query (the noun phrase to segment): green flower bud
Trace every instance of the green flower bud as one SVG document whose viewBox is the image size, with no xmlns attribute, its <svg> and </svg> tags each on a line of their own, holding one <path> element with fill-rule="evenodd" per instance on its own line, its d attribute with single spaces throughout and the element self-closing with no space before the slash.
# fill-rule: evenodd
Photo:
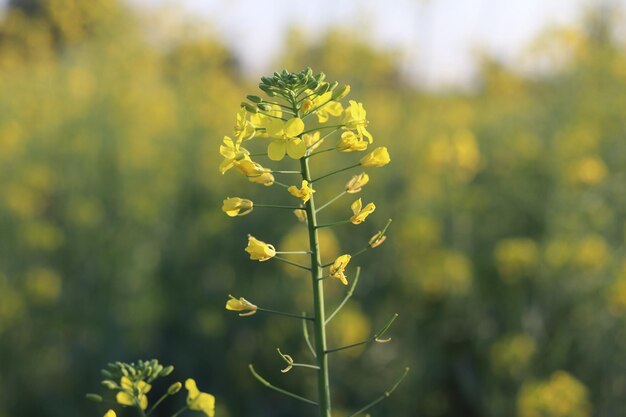
<svg viewBox="0 0 626 417">
<path fill-rule="evenodd" d="M 167 391 L 168 395 L 173 395 L 180 391 L 180 390 L 182 387 L 182 383 L 180 382 L 176 382 L 169 387 Z"/>
<path fill-rule="evenodd" d="M 113 390 L 115 389 L 119 389 L 120 388 L 118 384 L 115 382 L 111 380 L 105 380 L 101 383 L 106 387 Z"/>
<path fill-rule="evenodd" d="M 243 107 L 249 112 L 251 113 L 255 113 L 255 115 L 258 111 L 257 107 L 252 105 L 248 103 L 242 102 L 241 105 Z"/>
<path fill-rule="evenodd" d="M 259 105 L 258 103 L 258 108 L 264 111 L 271 111 L 272 109 L 271 105 L 270 105 L 266 103 L 260 103 Z"/>
<path fill-rule="evenodd" d="M 174 368 L 172 365 L 170 365 L 163 369 L 162 373 L 161 371 L 161 376 L 163 377 L 167 376 L 173 372 Z"/>
<path fill-rule="evenodd" d="M 255 95 L 249 95 L 248 94 L 247 99 L 254 103 L 261 103 L 262 101 L 263 100 L 259 97 Z"/>
<path fill-rule="evenodd" d="M 348 85 L 343 85 L 333 91 L 332 98 L 334 100 L 339 100 L 345 97 L 350 91 L 350 86 Z"/>
<path fill-rule="evenodd" d="M 96 402 L 101 402 L 103 401 L 103 397 L 97 394 L 92 393 L 88 393 L 87 395 L 86 393 L 86 399 Z"/>
</svg>

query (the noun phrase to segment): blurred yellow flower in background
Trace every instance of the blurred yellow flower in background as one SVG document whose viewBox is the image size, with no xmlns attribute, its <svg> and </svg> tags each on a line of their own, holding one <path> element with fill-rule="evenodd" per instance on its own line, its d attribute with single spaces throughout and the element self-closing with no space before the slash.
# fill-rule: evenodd
<svg viewBox="0 0 626 417">
<path fill-rule="evenodd" d="M 518 417 L 589 417 L 591 414 L 591 407 L 588 390 L 581 382 L 565 371 L 556 371 L 551 375 L 550 379 L 543 381 L 533 381 L 524 383 L 518 394 L 517 403 Z"/>
</svg>

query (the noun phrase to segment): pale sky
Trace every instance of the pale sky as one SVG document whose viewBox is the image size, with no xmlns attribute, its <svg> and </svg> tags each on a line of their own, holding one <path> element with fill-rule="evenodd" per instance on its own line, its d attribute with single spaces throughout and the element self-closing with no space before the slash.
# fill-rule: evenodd
<svg viewBox="0 0 626 417">
<path fill-rule="evenodd" d="M 465 84 L 472 78 L 477 50 L 486 51 L 499 58 L 510 62 L 520 55 L 523 49 L 544 29 L 553 25 L 569 25 L 577 23 L 585 8 L 597 4 L 616 4 L 626 8 L 626 0 L 126 0 L 137 7 L 159 8 L 167 7 L 169 13 L 176 13 L 197 20 L 206 20 L 212 32 L 220 36 L 235 52 L 249 74 L 255 78 L 272 70 L 284 44 L 287 30 L 295 26 L 313 38 L 321 36 L 328 27 L 339 26 L 380 47 L 391 47 L 398 51 L 402 66 L 408 75 L 424 86 L 443 86 Z"/>
<path fill-rule="evenodd" d="M 328 27 L 340 26 L 382 47 L 392 47 L 399 51 L 402 66 L 417 82 L 427 86 L 447 86 L 467 83 L 473 75 L 476 51 L 480 49 L 508 61 L 515 59 L 536 35 L 548 26 L 576 24 L 586 7 L 597 3 L 626 5 L 625 0 L 306 0 L 131 0 L 133 4 L 152 7 L 164 6 L 196 18 L 206 19 L 214 26 L 213 30 L 233 48 L 249 74 L 255 77 L 274 70 L 273 66 L 285 42 L 285 35 L 290 27 L 295 26 L 313 38 L 321 36 Z"/>
</svg>

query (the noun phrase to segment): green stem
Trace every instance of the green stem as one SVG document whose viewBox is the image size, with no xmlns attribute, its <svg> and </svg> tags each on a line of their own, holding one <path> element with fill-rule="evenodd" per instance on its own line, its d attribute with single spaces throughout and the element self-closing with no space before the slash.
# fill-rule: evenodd
<svg viewBox="0 0 626 417">
<path fill-rule="evenodd" d="M 257 306 L 257 311 L 265 312 L 266 313 L 278 315 L 295 318 L 306 320 L 315 320 L 313 319 L 315 318 L 306 316 L 295 314 L 279 311 L 264 308 L 258 307 Z"/>
<path fill-rule="evenodd" d="M 265 386 L 278 392 L 306 403 L 313 405 L 318 405 L 318 403 L 285 390 L 277 387 L 273 385 L 266 380 L 257 373 L 252 365 L 250 363 L 249 369 L 253 376 L 260 382 Z"/>
<path fill-rule="evenodd" d="M 307 270 L 311 270 L 312 269 L 302 264 L 289 260 L 288 259 L 276 256 L 275 256 L 271 259 L 275 259 L 282 262 Z"/>
<path fill-rule="evenodd" d="M 307 320 L 306 319 L 306 315 L 303 311 L 301 318 L 302 316 L 302 329 L 304 338 L 306 343 L 314 358 L 316 357 L 316 353 L 314 349 L 309 336 Z"/>
<path fill-rule="evenodd" d="M 170 417 L 176 417 L 178 416 L 188 409 L 188 406 L 185 406 L 180 409 L 174 414 Z"/>
<path fill-rule="evenodd" d="M 382 329 L 378 331 L 375 335 L 368 339 L 363 341 L 335 348 L 327 349 L 324 353 L 331 353 L 362 345 L 376 341 L 382 343 L 389 341 L 391 339 L 383 340 L 378 339 L 383 336 L 388 330 L 398 316 L 397 312 L 387 323 Z"/>
<path fill-rule="evenodd" d="M 330 148 L 314 152 L 306 156 L 308 158 L 319 154 L 336 150 L 336 148 L 334 147 L 332 148 Z"/>
<path fill-rule="evenodd" d="M 321 126 L 319 127 L 310 129 L 302 132 L 301 135 L 316 131 L 323 129 L 332 128 L 340 128 L 346 126 L 343 124 L 339 125 Z"/>
<path fill-rule="evenodd" d="M 308 182 L 316 182 L 320 180 L 341 172 L 357 167 L 361 165 L 362 164 L 359 163 L 352 165 L 329 173 Z"/>
<path fill-rule="evenodd" d="M 316 213 L 318 213 L 325 208 L 343 196 L 348 192 L 344 190 L 344 191 L 339 194 L 326 203 L 320 207 L 316 209 Z"/>
<path fill-rule="evenodd" d="M 314 323 L 315 347 L 317 362 L 319 367 L 318 378 L 318 400 L 320 413 L 320 417 L 331 417 L 331 400 L 330 393 L 328 360 L 326 349 L 325 315 L 324 300 L 324 285 L 323 280 L 319 279 L 323 276 L 319 243 L 315 204 L 315 200 L 312 195 L 306 205 L 308 230 L 309 236 L 311 255 L 311 272 L 313 292 L 314 310 L 315 319 Z M 307 158 L 300 159 L 303 179 L 312 182 Z"/>
<path fill-rule="evenodd" d="M 348 219 L 346 220 L 344 220 L 330 223 L 318 225 L 315 227 L 318 229 L 322 228 L 329 227 L 342 224 L 350 223 L 350 220 Z"/>
<path fill-rule="evenodd" d="M 162 396 L 160 397 L 152 407 L 148 411 L 146 416 L 150 416 L 161 402 L 165 400 L 169 395 L 169 393 L 167 392 Z"/>
<path fill-rule="evenodd" d="M 342 301 L 334 311 L 328 317 L 325 322 L 327 325 L 332 319 L 341 309 L 352 296 L 358 282 L 360 274 L 361 268 L 357 267 L 354 279 L 352 283 L 350 288 L 346 294 L 346 295 Z"/>
<path fill-rule="evenodd" d="M 283 209 L 298 210 L 296 209 L 304 210 L 304 208 L 302 207 L 294 206 L 280 205 L 262 204 L 258 204 L 254 203 L 254 207 L 269 208 L 276 208 Z"/>
<path fill-rule="evenodd" d="M 406 367 L 403 374 L 400 377 L 389 390 L 385 391 L 383 394 L 354 413 L 349 415 L 348 417 L 355 417 L 361 414 L 380 402 L 387 398 L 391 395 L 404 379 L 410 370 L 410 368 Z"/>
</svg>

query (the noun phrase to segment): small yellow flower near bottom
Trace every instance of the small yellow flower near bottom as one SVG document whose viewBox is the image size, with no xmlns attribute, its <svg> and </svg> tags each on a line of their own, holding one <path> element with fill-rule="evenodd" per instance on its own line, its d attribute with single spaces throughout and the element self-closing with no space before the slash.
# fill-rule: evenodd
<svg viewBox="0 0 626 417">
<path fill-rule="evenodd" d="M 375 211 L 376 207 L 373 203 L 369 203 L 364 207 L 362 207 L 362 202 L 360 198 L 352 203 L 351 208 L 354 214 L 350 220 L 353 224 L 359 224 L 363 222 L 371 213 Z"/>
<path fill-rule="evenodd" d="M 248 245 L 244 250 L 250 254 L 250 259 L 253 260 L 265 261 L 268 260 L 276 255 L 276 251 L 273 245 L 261 241 L 250 235 L 248 237 Z"/>
<path fill-rule="evenodd" d="M 257 306 L 251 303 L 242 297 L 238 299 L 229 294 L 230 299 L 227 301 L 225 309 L 233 311 L 247 311 L 247 313 L 240 313 L 239 316 L 249 316 L 255 314 L 257 311 Z"/>
<path fill-rule="evenodd" d="M 348 253 L 340 256 L 336 259 L 331 267 L 329 272 L 331 278 L 339 279 L 343 285 L 348 285 L 347 279 L 344 273 L 347 266 L 350 261 L 351 257 Z"/>
<path fill-rule="evenodd" d="M 110 409 L 104 414 L 104 416 L 102 417 L 117 417 L 117 416 L 114 410 Z"/>
<path fill-rule="evenodd" d="M 209 417 L 214 417 L 215 413 L 215 398 L 213 395 L 199 391 L 196 384 L 195 380 L 191 379 L 187 379 L 185 382 L 185 387 L 188 391 L 187 404 L 190 410 L 200 411 L 204 413 Z"/>
</svg>

